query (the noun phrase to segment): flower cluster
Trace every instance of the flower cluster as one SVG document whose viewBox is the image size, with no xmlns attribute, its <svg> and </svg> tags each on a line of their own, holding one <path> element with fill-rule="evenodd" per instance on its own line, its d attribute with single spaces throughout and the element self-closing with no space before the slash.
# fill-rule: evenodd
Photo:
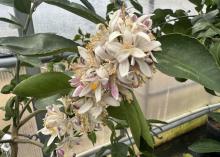
<svg viewBox="0 0 220 157">
<path fill-rule="evenodd" d="M 65 137 L 67 136 L 73 138 L 74 131 L 81 132 L 90 132 L 100 128 L 103 119 L 108 115 L 106 109 L 109 106 L 119 106 L 121 101 L 125 99 L 129 100 L 132 99 L 129 89 L 140 87 L 147 79 L 151 78 L 154 64 L 158 60 L 153 56 L 153 52 L 161 50 L 160 46 L 160 42 L 156 41 L 151 31 L 152 22 L 149 15 L 145 15 L 138 17 L 134 14 L 130 14 L 120 9 L 110 16 L 110 20 L 108 24 L 98 24 L 96 34 L 92 36 L 89 43 L 84 47 L 78 47 L 79 57 L 76 63 L 72 63 L 70 70 L 74 72 L 74 77 L 69 81 L 74 90 L 70 97 L 71 101 L 66 104 L 72 111 L 75 116 L 73 118 L 69 118 L 55 106 L 51 110 L 49 107 L 45 122 L 45 127 L 40 131 L 44 134 L 51 135 L 48 145 L 53 141 L 55 137 Z M 64 138 L 61 147 L 63 148 L 72 145 L 70 138 Z M 64 152 L 62 148 L 57 151 L 61 154 Z"/>
<path fill-rule="evenodd" d="M 102 119 L 106 114 L 106 108 L 109 106 L 119 106 L 121 100 L 125 97 L 129 100 L 129 89 L 140 87 L 146 80 L 152 76 L 153 63 L 157 61 L 153 54 L 154 51 L 161 51 L 160 42 L 156 41 L 150 30 L 151 28 L 152 22 L 149 15 L 145 15 L 138 17 L 133 14 L 128 14 L 120 10 L 118 10 L 111 16 L 108 25 L 100 24 L 97 27 L 97 33 L 91 37 L 91 41 L 84 47 L 78 47 L 80 57 L 77 63 L 72 64 L 71 70 L 74 70 L 74 75 L 70 81 L 71 86 L 75 88 L 72 97 L 77 100 L 73 105 L 75 106 L 76 112 L 81 115 L 88 114 L 98 121 Z M 90 131 L 95 128 L 87 128 L 83 131 Z"/>
</svg>

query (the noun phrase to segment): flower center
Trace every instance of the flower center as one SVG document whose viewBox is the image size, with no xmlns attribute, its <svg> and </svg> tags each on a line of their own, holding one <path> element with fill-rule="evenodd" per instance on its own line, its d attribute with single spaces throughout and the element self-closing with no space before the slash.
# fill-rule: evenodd
<svg viewBox="0 0 220 157">
<path fill-rule="evenodd" d="M 126 42 L 124 43 L 123 44 L 123 48 L 126 49 L 130 49 L 134 47 L 132 44 Z"/>
<path fill-rule="evenodd" d="M 96 90 L 98 86 L 98 85 L 99 84 L 97 80 L 96 82 L 94 82 L 90 84 L 90 88 L 93 90 Z"/>
</svg>

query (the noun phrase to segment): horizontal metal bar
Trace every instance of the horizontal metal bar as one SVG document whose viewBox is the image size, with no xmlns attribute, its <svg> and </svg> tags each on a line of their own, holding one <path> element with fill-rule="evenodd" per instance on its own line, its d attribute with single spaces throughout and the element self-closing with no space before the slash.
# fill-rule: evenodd
<svg viewBox="0 0 220 157">
<path fill-rule="evenodd" d="M 160 126 L 160 130 L 159 128 L 153 128 L 152 130 L 155 134 L 159 134 L 174 128 L 179 126 L 185 123 L 200 117 L 207 114 L 208 113 L 212 111 L 214 111 L 220 109 L 220 103 L 216 104 L 210 105 L 208 105 L 195 111 L 185 115 L 182 117 L 178 118 L 174 120 L 172 120 L 167 124 Z M 78 154 L 77 157 L 94 157 L 97 152 L 103 147 L 105 146 L 109 146 L 110 144 L 111 143 L 107 143 L 105 144 L 104 144 L 94 148 L 91 150 Z M 131 144 L 128 138 L 124 138 L 120 141 L 128 145 L 130 145 Z M 110 154 L 111 153 L 110 151 L 106 151 L 105 154 L 106 155 Z M 132 145 L 134 142 L 133 137 L 132 139 Z"/>
</svg>

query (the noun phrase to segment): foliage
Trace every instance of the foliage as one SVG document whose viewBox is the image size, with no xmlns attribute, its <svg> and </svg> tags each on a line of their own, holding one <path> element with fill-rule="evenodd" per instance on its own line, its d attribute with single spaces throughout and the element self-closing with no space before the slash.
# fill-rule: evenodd
<svg viewBox="0 0 220 157">
<path fill-rule="evenodd" d="M 46 115 L 48 116 L 52 113 L 59 113 L 57 118 L 57 124 L 63 115 L 65 120 L 70 119 L 77 123 L 76 113 L 71 112 L 72 107 L 79 107 L 74 105 L 64 106 L 68 103 L 74 103 L 68 99 L 68 96 L 74 94 L 73 89 L 68 82 L 75 71 L 72 73 L 67 70 L 72 68 L 71 65 L 78 60 L 77 46 L 85 47 L 90 41 L 91 37 L 90 33 L 84 33 L 80 28 L 73 41 L 54 34 L 44 33 L 29 35 L 26 34 L 32 15 L 41 3 L 46 3 L 61 8 L 90 21 L 96 24 L 101 23 L 105 26 L 111 18 L 110 15 L 119 9 L 125 9 L 125 4 L 120 0 L 108 4 L 107 8 L 106 19 L 97 14 L 91 1 L 85 0 L 79 0 L 83 3 L 80 4 L 66 0 L 45 0 L 41 1 L 17 0 L 0 0 L 0 4 L 2 4 L 13 7 L 19 11 L 28 14 L 25 26 L 14 18 L 8 19 L 1 16 L 0 21 L 15 25 L 23 32 L 23 37 L 0 37 L 0 47 L 9 49 L 17 59 L 16 72 L 14 77 L 9 84 L 5 85 L 0 92 L 4 94 L 14 94 L 7 102 L 5 106 L 5 120 L 12 120 L 12 124 L 0 131 L 0 136 L 8 132 L 11 127 L 13 128 L 12 133 L 16 137 L 9 142 L 13 143 L 12 148 L 12 157 L 17 157 L 17 138 L 20 127 L 30 119 L 40 113 L 45 111 L 46 107 L 50 112 Z M 152 18 L 153 22 L 153 26 L 152 30 L 154 35 L 162 44 L 162 52 L 154 53 L 155 59 L 152 54 L 148 59 L 159 62 L 156 65 L 157 69 L 168 75 L 175 77 L 179 81 L 183 82 L 188 79 L 201 83 L 210 94 L 217 95 L 215 92 L 220 92 L 220 72 L 219 68 L 220 62 L 219 35 L 220 33 L 219 14 L 220 3 L 216 0 L 195 0 L 197 1 L 190 0 L 195 6 L 197 14 L 193 15 L 184 10 L 156 9 Z M 135 151 L 132 144 L 132 140 L 126 129 L 130 128 L 135 143 L 141 153 L 145 156 L 154 157 L 153 151 L 154 143 L 151 131 L 153 123 L 166 123 L 156 120 L 146 120 L 134 95 L 131 100 L 122 96 L 120 107 L 108 107 L 106 112 L 110 115 L 102 121 L 112 132 L 110 137 L 111 145 L 102 148 L 95 156 L 103 156 L 109 149 L 113 157 L 119 157 L 128 155 L 135 156 Z M 24 66 L 42 67 L 41 56 L 53 56 L 47 66 L 48 72 L 32 76 L 20 75 L 21 62 Z M 216 141 L 210 140 L 204 140 L 193 145 L 189 149 L 200 152 L 207 152 L 218 151 L 219 145 Z M 53 143 L 49 146 L 39 143 L 31 138 L 27 138 L 27 142 L 34 144 L 44 149 L 45 154 L 50 154 L 59 148 L 55 143 L 64 140 L 52 137 Z M 143 12 L 143 6 L 136 0 L 130 0 L 131 5 L 136 9 L 135 15 L 140 16 Z M 121 142 L 122 136 L 117 134 L 117 130 L 124 131 L 130 141 L 131 147 Z M 96 130 L 87 132 L 88 137 L 94 146 L 96 142 Z M 37 111 L 31 111 L 30 104 L 34 100 Z M 61 105 L 63 107 L 57 110 L 50 109 L 51 105 L 57 106 Z M 68 58 L 63 57 L 63 52 L 72 52 Z M 75 130 L 72 134 L 77 138 L 82 135 Z M 121 40 L 125 35 L 118 35 L 113 40 Z M 23 114 L 27 109 L 30 113 L 27 117 L 23 117 Z M 142 21 L 144 25 L 149 25 L 150 21 Z M 149 69 L 145 69 L 144 73 L 149 74 Z M 65 143 L 61 143 L 60 147 L 64 148 Z M 218 120 L 216 115 L 212 114 L 211 116 Z M 86 58 L 82 51 L 80 55 Z M 92 84 L 95 90 L 96 84 Z M 138 62 L 140 58 L 133 61 Z M 143 71 L 141 64 L 138 64 Z M 60 97 L 65 99 L 61 101 Z"/>
</svg>

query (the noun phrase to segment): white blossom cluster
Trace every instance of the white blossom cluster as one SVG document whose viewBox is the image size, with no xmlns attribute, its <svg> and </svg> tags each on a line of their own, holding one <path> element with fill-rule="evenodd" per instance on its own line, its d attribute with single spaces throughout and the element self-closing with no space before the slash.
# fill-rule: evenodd
<svg viewBox="0 0 220 157">
<path fill-rule="evenodd" d="M 45 120 L 45 126 L 42 131 L 43 134 L 51 135 L 51 138 L 48 143 L 49 144 L 53 141 L 55 137 L 61 137 L 67 134 L 72 136 L 74 133 L 70 130 L 76 130 L 80 132 L 90 132 L 95 130 L 107 115 L 106 107 L 111 106 L 119 106 L 121 101 L 124 99 L 132 99 L 129 89 L 140 87 L 149 78 L 151 78 L 154 64 L 158 60 L 153 56 L 153 52 L 161 50 L 160 46 L 161 46 L 160 42 L 156 41 L 151 32 L 152 20 L 150 19 L 150 15 L 144 15 L 140 17 L 122 10 L 119 10 L 110 16 L 110 21 L 106 24 L 98 24 L 96 34 L 92 36 L 89 43 L 84 47 L 78 47 L 78 50 L 80 57 L 77 62 L 71 65 L 71 69 L 74 73 L 74 75 L 70 81 L 71 86 L 75 89 L 71 97 L 72 101 L 70 104 L 75 116 L 74 118 L 70 119 L 66 117 L 64 113 L 60 112 L 55 106 L 51 109 L 49 109 Z M 61 154 L 65 152 L 60 150 Z M 66 139 L 63 141 L 71 141 Z"/>
</svg>

